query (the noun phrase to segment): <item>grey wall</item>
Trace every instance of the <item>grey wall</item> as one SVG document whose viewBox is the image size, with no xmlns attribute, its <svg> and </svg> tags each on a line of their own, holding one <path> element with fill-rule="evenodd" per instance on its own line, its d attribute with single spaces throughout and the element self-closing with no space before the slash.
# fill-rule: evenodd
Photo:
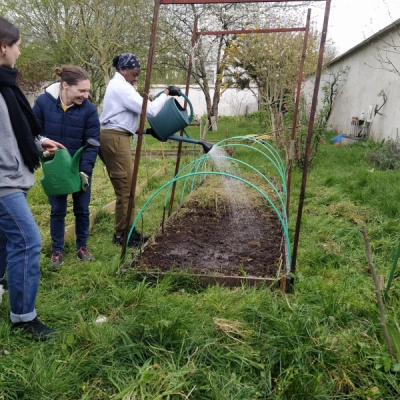
<svg viewBox="0 0 400 400">
<path fill-rule="evenodd" d="M 400 129 L 400 76 L 388 71 L 383 70 L 376 58 L 378 52 L 377 48 L 385 47 L 384 41 L 392 40 L 392 36 L 388 32 L 385 36 L 355 48 L 333 62 L 328 68 L 328 72 L 335 73 L 341 68 L 350 67 L 348 73 L 342 77 L 340 89 L 333 106 L 332 113 L 328 121 L 329 125 L 340 133 L 350 135 L 354 133 L 354 127 L 351 123 L 353 116 L 359 117 L 363 110 L 367 116 L 369 108 L 374 110 L 376 105 L 380 106 L 383 102 L 383 97 L 379 95 L 383 90 L 387 96 L 387 101 L 380 111 L 381 115 L 372 113 L 369 131 L 369 137 L 377 141 L 390 138 L 395 140 L 399 139 Z M 315 77 L 311 77 L 307 81 L 304 88 L 304 92 L 310 105 L 314 86 Z M 400 68 L 400 56 L 392 53 L 387 47 L 387 53 L 398 68 Z M 332 81 L 332 76 L 328 73 L 321 77 L 320 88 Z M 320 89 L 318 108 L 322 107 L 322 94 Z M 400 48 L 400 36 L 397 34 L 397 39 Z"/>
</svg>

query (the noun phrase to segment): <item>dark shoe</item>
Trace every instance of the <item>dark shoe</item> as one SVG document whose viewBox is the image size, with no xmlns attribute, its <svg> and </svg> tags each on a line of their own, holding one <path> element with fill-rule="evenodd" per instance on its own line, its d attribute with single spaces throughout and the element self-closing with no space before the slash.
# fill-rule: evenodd
<svg viewBox="0 0 400 400">
<path fill-rule="evenodd" d="M 30 334 L 34 340 L 39 340 L 43 341 L 47 340 L 57 332 L 54 330 L 49 328 L 39 321 L 37 317 L 29 322 L 21 322 L 12 324 L 12 329 L 22 329 L 26 333 Z"/>
<path fill-rule="evenodd" d="M 150 236 L 144 236 L 135 229 L 134 228 L 128 242 L 128 247 L 139 247 L 150 239 Z M 124 235 L 122 235 L 118 236 L 114 234 L 114 236 L 112 242 L 117 245 L 122 246 L 124 243 Z"/>
<path fill-rule="evenodd" d="M 61 252 L 57 251 L 55 251 L 51 256 L 51 258 L 50 265 L 55 268 L 59 268 L 63 263 L 63 256 Z"/>
<path fill-rule="evenodd" d="M 112 241 L 112 243 L 118 245 L 122 246 L 124 242 L 124 240 L 123 235 L 119 235 L 119 236 L 115 234 L 114 235 Z"/>
<path fill-rule="evenodd" d="M 3 279 L 0 280 L 0 285 L 3 286 L 3 289 L 4 291 L 9 289 L 8 288 L 7 280 Z"/>
<path fill-rule="evenodd" d="M 140 240 L 138 240 L 134 238 L 131 236 L 128 242 L 128 247 L 134 248 L 136 247 L 140 247 L 144 242 Z"/>
<path fill-rule="evenodd" d="M 78 249 L 77 255 L 77 259 L 81 261 L 95 261 L 95 257 L 91 254 L 87 247 L 82 247 Z"/>
<path fill-rule="evenodd" d="M 134 229 L 131 235 L 127 244 L 128 247 L 139 247 L 144 243 L 148 241 L 150 237 L 143 236 Z M 114 234 L 112 242 L 114 244 L 122 246 L 124 243 L 124 236 L 122 235 L 118 236 Z"/>
<path fill-rule="evenodd" d="M 125 241 L 124 240 L 124 235 L 118 235 L 114 234 L 112 241 L 112 243 L 121 246 L 123 246 Z M 140 241 L 135 241 L 131 238 L 128 243 L 127 246 L 130 247 L 140 247 Z"/>
<path fill-rule="evenodd" d="M 136 228 L 134 228 L 130 237 L 130 240 L 128 241 L 140 242 L 144 243 L 148 241 L 150 238 L 151 237 L 144 236 L 140 233 L 136 231 Z"/>
</svg>

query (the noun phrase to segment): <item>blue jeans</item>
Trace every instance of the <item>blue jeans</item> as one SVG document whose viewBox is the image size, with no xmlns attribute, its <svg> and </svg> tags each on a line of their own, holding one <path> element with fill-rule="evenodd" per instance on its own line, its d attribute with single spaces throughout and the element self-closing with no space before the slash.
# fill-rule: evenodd
<svg viewBox="0 0 400 400">
<path fill-rule="evenodd" d="M 73 210 L 75 217 L 76 248 L 86 247 L 89 235 L 90 213 L 89 211 L 91 183 L 91 175 L 89 178 L 89 186 L 86 192 L 80 191 L 72 194 L 73 206 Z M 58 251 L 62 253 L 64 252 L 65 218 L 67 209 L 67 199 L 68 195 L 61 195 L 59 196 L 49 196 L 49 202 L 51 206 L 50 221 L 50 232 L 52 240 L 52 253 Z"/>
<path fill-rule="evenodd" d="M 7 270 L 8 289 L 11 309 L 10 314 L 11 323 L 26 322 L 30 321 L 36 317 L 35 302 L 38 290 L 40 275 L 40 252 L 42 244 L 39 230 L 28 205 L 25 193 L 20 192 L 0 197 L 0 277 L 3 277 Z"/>
</svg>

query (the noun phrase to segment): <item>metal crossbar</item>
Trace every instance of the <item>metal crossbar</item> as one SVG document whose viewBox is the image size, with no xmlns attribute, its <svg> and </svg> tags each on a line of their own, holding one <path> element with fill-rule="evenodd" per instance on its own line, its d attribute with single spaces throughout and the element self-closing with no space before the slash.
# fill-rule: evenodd
<svg viewBox="0 0 400 400">
<path fill-rule="evenodd" d="M 212 31 L 199 31 L 195 33 L 198 35 L 215 35 L 238 34 L 250 34 L 271 33 L 294 32 L 305 32 L 307 28 L 303 27 L 297 27 L 299 28 L 294 27 L 296 28 L 286 28 L 266 29 L 262 29 L 240 30 L 234 30 Z"/>
<path fill-rule="evenodd" d="M 160 4 L 207 4 L 230 3 L 259 3 L 264 2 L 262 3 L 276 2 L 274 3 L 283 2 L 296 2 L 327 1 L 325 0 L 160 0 Z"/>
</svg>

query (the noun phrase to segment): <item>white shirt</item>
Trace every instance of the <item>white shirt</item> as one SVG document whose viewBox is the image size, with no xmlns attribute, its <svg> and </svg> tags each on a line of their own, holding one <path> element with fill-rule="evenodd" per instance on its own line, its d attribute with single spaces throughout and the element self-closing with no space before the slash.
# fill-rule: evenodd
<svg viewBox="0 0 400 400">
<path fill-rule="evenodd" d="M 113 129 L 126 131 L 134 135 L 138 127 L 139 117 L 142 109 L 143 99 L 133 86 L 125 80 L 125 78 L 117 71 L 109 83 L 106 90 L 103 105 L 103 111 L 100 117 L 100 123 L 102 128 L 109 129 Z M 146 116 L 152 117 L 156 116 L 163 107 L 169 96 L 163 93 L 152 101 L 147 103 Z"/>
</svg>

